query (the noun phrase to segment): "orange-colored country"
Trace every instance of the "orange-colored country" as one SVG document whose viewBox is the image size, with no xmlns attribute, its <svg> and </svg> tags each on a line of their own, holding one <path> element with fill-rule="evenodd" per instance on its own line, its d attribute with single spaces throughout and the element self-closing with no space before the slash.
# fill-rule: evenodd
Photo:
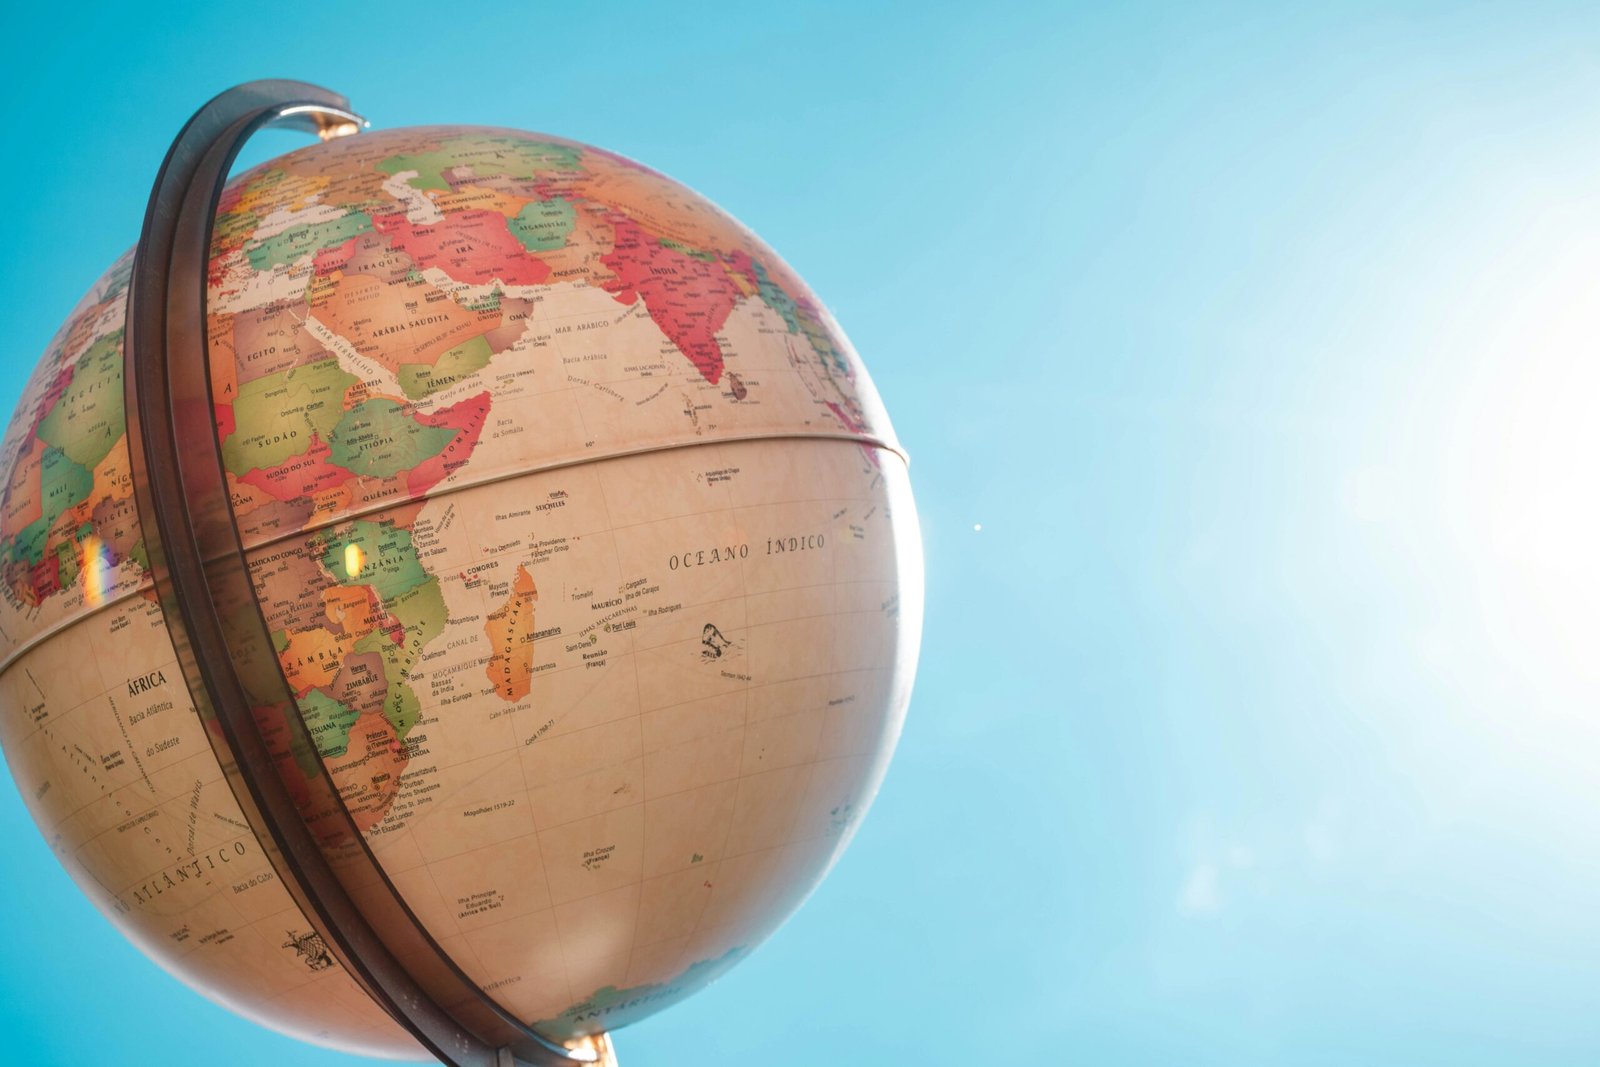
<svg viewBox="0 0 1600 1067">
<path fill-rule="evenodd" d="M 234 316 L 222 314 L 209 314 L 207 318 L 207 348 L 213 397 L 219 404 L 230 404 L 237 395 L 238 385 L 233 326 Z"/>
<path fill-rule="evenodd" d="M 112 447 L 93 472 L 93 486 L 86 500 L 92 510 L 97 510 L 108 501 L 131 500 L 133 495 L 133 484 L 129 454 L 123 441 Z"/>
<path fill-rule="evenodd" d="M 536 585 L 525 566 L 519 564 L 510 595 L 505 604 L 485 619 L 485 631 L 493 653 L 485 671 L 498 696 L 508 702 L 513 702 L 527 695 L 531 687 L 535 624 Z"/>
<path fill-rule="evenodd" d="M 28 442 L 25 452 L 17 457 L 4 491 L 4 502 L 0 509 L 0 534 L 13 539 L 25 528 L 42 517 L 41 464 L 45 445 L 36 438 Z"/>
<path fill-rule="evenodd" d="M 370 587 L 337 585 L 325 589 L 323 593 L 324 613 L 328 620 L 353 642 L 364 636 L 377 626 L 381 617 L 381 610 Z"/>
<path fill-rule="evenodd" d="M 348 654 L 356 639 L 348 635 L 337 635 L 323 627 L 292 631 L 287 645 L 278 655 L 286 679 L 299 697 L 311 689 L 330 684 L 339 672 L 344 657 Z"/>
</svg>

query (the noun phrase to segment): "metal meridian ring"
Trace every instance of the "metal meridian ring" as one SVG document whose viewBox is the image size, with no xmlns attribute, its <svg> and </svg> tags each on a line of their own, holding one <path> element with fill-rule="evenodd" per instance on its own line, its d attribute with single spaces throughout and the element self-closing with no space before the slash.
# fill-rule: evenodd
<svg viewBox="0 0 1600 1067">
<path fill-rule="evenodd" d="M 254 588 L 232 510 L 212 408 L 205 313 L 212 225 L 230 167 L 248 137 L 265 126 L 292 126 L 330 138 L 356 132 L 366 124 L 343 97 L 312 84 L 266 79 L 238 86 L 215 97 L 193 116 L 173 144 L 157 176 L 133 263 L 126 318 L 125 399 L 135 495 L 153 579 L 184 677 L 230 785 L 278 875 L 331 951 L 361 986 L 426 1048 L 451 1067 L 503 1067 L 516 1062 L 542 1067 L 595 1061 L 605 1050 L 569 1050 L 554 1044 L 509 1015 L 457 967 L 415 917 L 372 855 L 326 771 L 312 778 L 299 771 L 294 754 L 317 753 L 276 655 Z"/>
</svg>

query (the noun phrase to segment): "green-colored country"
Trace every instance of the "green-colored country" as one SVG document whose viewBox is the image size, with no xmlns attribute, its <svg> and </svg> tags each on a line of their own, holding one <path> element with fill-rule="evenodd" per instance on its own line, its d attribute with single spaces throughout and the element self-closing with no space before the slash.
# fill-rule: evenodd
<svg viewBox="0 0 1600 1067">
<path fill-rule="evenodd" d="M 420 363 L 402 364 L 398 367 L 398 381 L 407 398 L 415 400 L 447 388 L 468 377 L 488 364 L 493 356 L 487 337 L 480 335 L 469 339 L 442 354 L 433 364 Z"/>
<path fill-rule="evenodd" d="M 443 171 L 455 167 L 469 168 L 478 177 L 503 176 L 518 179 L 531 179 L 542 173 L 581 170 L 581 150 L 567 145 L 511 138 L 478 136 L 452 139 L 442 142 L 440 149 L 391 157 L 377 164 L 377 171 L 391 175 L 412 171 L 417 172 L 407 183 L 420 190 L 448 190 L 450 186 L 443 176 Z"/>
<path fill-rule="evenodd" d="M 325 758 L 344 756 L 348 750 L 350 730 L 358 718 L 358 712 L 317 689 L 313 689 L 297 701 L 308 733 L 317 751 Z"/>
<path fill-rule="evenodd" d="M 428 581 L 384 603 L 386 611 L 402 625 L 406 639 L 393 646 L 392 658 L 395 664 L 407 675 L 427 644 L 442 632 L 448 617 L 440 585 L 436 577 L 430 577 Z"/>
<path fill-rule="evenodd" d="M 345 585 L 369 585 L 382 602 L 385 614 L 394 625 L 379 626 L 356 644 L 356 653 L 378 652 L 388 689 L 383 712 L 401 739 L 407 737 L 420 715 L 420 701 L 406 680 L 425 647 L 442 633 L 448 617 L 438 578 L 428 575 L 418 557 L 409 530 L 386 521 L 358 520 L 321 538 L 321 566 Z"/>
<path fill-rule="evenodd" d="M 443 451 L 458 430 L 451 428 L 426 426 L 408 414 L 401 404 L 389 398 L 374 398 L 344 413 L 329 435 L 332 462 L 358 475 L 386 478 L 415 467 Z"/>
<path fill-rule="evenodd" d="M 221 250 L 238 248 L 250 240 L 260 226 L 261 218 L 255 211 L 245 206 L 246 202 L 257 204 L 271 204 L 280 197 L 281 188 L 289 179 L 287 172 L 275 167 L 264 170 L 250 180 L 231 201 L 234 205 L 231 210 L 219 211 L 214 223 L 212 256 L 216 256 Z"/>
<path fill-rule="evenodd" d="M 763 265 L 758 261 L 752 259 L 752 265 L 757 278 L 759 294 L 764 303 L 783 318 L 791 333 L 800 332 L 801 328 L 797 305 L 787 293 L 773 281 Z"/>
<path fill-rule="evenodd" d="M 659 242 L 661 246 L 700 260 L 714 263 L 717 257 L 714 253 L 696 248 L 667 238 L 661 238 Z"/>
<path fill-rule="evenodd" d="M 344 393 L 358 379 L 340 368 L 336 359 L 327 359 L 256 378 L 240 386 L 233 408 L 236 429 L 223 443 L 224 466 L 230 472 L 240 476 L 252 470 L 273 467 L 311 448 L 313 435 L 327 438 L 342 417 Z"/>
<path fill-rule="evenodd" d="M 54 547 L 58 565 L 57 580 L 61 589 L 70 588 L 77 584 L 81 572 L 79 543 L 75 538 L 58 542 Z"/>
<path fill-rule="evenodd" d="M 473 168 L 476 174 L 501 174 L 515 178 L 530 178 L 552 172 L 570 172 L 582 170 L 582 150 L 576 147 L 557 143 L 510 138 L 490 138 L 490 143 L 495 147 L 497 158 L 502 162 L 499 169 L 474 161 Z M 469 138 L 465 143 L 470 147 L 475 146 Z"/>
<path fill-rule="evenodd" d="M 46 447 L 41 460 L 41 516 L 20 531 L 10 550 L 10 559 L 36 564 L 44 558 L 50 530 L 63 513 L 87 498 L 93 486 L 93 476 L 89 470 L 76 463 L 60 448 Z"/>
<path fill-rule="evenodd" d="M 412 687 L 402 678 L 402 674 L 380 643 L 388 637 L 378 638 L 370 634 L 355 646 L 358 653 L 379 652 L 383 655 L 387 690 L 382 709 L 383 715 L 393 728 L 397 737 L 402 741 L 406 739 L 420 717 L 420 702 Z"/>
<path fill-rule="evenodd" d="M 832 370 L 842 373 L 848 373 L 848 366 L 843 354 L 835 345 L 832 338 L 815 316 L 808 314 L 802 318 L 802 329 L 808 341 L 820 360 L 832 366 Z"/>
<path fill-rule="evenodd" d="M 383 713 L 394 729 L 398 738 L 405 740 L 420 717 L 420 701 L 408 683 L 401 682 L 390 685 L 383 709 Z"/>
<path fill-rule="evenodd" d="M 791 333 L 803 333 L 818 358 L 837 372 L 848 373 L 848 364 L 843 354 L 837 347 L 817 316 L 801 309 L 787 293 L 773 281 L 760 261 L 751 260 L 757 278 L 759 295 L 766 304 L 783 318 Z"/>
<path fill-rule="evenodd" d="M 337 218 L 293 227 L 279 234 L 251 243 L 246 249 L 246 255 L 254 270 L 265 271 L 275 266 L 291 264 L 322 249 L 336 246 L 353 237 L 372 229 L 369 217 L 362 212 L 351 212 Z"/>
<path fill-rule="evenodd" d="M 535 1030 L 565 1038 L 609 1030 L 653 1012 L 704 986 L 738 962 L 749 950 L 739 945 L 716 959 L 696 962 L 675 978 L 666 981 L 625 988 L 605 986 L 553 1018 L 534 1023 Z"/>
<path fill-rule="evenodd" d="M 387 521 L 357 520 L 321 536 L 321 566 L 343 585 L 371 586 L 378 597 L 386 602 L 432 579 L 423 568 L 413 545 L 410 531 Z"/>
<path fill-rule="evenodd" d="M 442 633 L 447 619 L 447 612 L 438 580 L 431 577 L 427 582 L 385 603 L 385 610 L 401 624 L 402 639 L 396 643 L 388 633 L 381 634 L 386 644 L 379 645 L 372 641 L 376 633 L 365 638 L 356 646 L 362 651 L 379 651 L 384 660 L 386 679 L 392 686 L 404 682 L 427 645 Z"/>
<path fill-rule="evenodd" d="M 216 216 L 213 237 L 213 257 L 217 256 L 221 250 L 238 247 L 250 239 L 260 226 L 261 219 L 256 213 L 240 208 L 231 211 L 221 212 Z"/>
<path fill-rule="evenodd" d="M 141 538 L 133 544 L 126 557 L 135 562 L 141 572 L 147 573 L 151 570 L 145 540 Z"/>
<path fill-rule="evenodd" d="M 124 332 L 120 329 L 94 342 L 77 363 L 68 386 L 39 425 L 38 435 L 45 442 L 60 449 L 75 463 L 90 470 L 96 467 L 124 435 L 123 358 L 120 344 Z"/>
<path fill-rule="evenodd" d="M 402 740 L 408 735 L 420 715 L 420 702 L 407 680 L 423 650 L 442 633 L 447 619 L 447 611 L 438 580 L 430 577 L 426 582 L 384 602 L 385 612 L 399 624 L 400 640 L 396 642 L 392 629 L 380 628 L 365 636 L 355 647 L 357 653 L 376 652 L 382 657 L 388 690 L 383 712 Z"/>
<path fill-rule="evenodd" d="M 564 247 L 575 224 L 576 214 L 573 206 L 567 199 L 558 197 L 546 200 L 529 202 L 508 223 L 508 230 L 531 252 L 556 250 Z"/>
<path fill-rule="evenodd" d="M 482 299 L 476 300 L 465 294 L 458 298 L 458 303 L 464 308 L 471 311 L 479 311 L 492 312 L 500 310 L 502 294 L 499 288 L 493 288 Z"/>
<path fill-rule="evenodd" d="M 127 290 L 131 281 L 132 267 L 132 254 L 131 249 L 111 267 L 100 283 L 104 286 L 102 299 L 111 299 Z"/>
<path fill-rule="evenodd" d="M 453 154 L 443 151 L 433 151 L 391 157 L 376 164 L 377 171 L 392 176 L 414 170 L 415 174 L 407 183 L 420 190 L 448 190 L 451 185 L 442 177 L 442 171 L 456 165 L 458 161 Z"/>
</svg>

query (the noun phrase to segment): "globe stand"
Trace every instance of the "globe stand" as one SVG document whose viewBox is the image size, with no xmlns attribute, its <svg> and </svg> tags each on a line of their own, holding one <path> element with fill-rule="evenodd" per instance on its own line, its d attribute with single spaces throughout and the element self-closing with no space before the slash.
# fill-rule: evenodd
<svg viewBox="0 0 1600 1067">
<path fill-rule="evenodd" d="M 601 1034 L 594 1037 L 582 1039 L 569 1048 L 567 1052 L 594 1056 L 585 1061 L 593 1067 L 618 1067 L 618 1062 L 609 1035 Z M 522 1063 L 509 1048 L 501 1048 L 497 1053 L 496 1067 L 519 1067 Z"/>
<path fill-rule="evenodd" d="M 310 778 L 297 769 L 296 753 L 317 753 L 276 655 L 250 576 L 233 511 L 213 417 L 205 313 L 213 222 L 230 167 L 247 138 L 268 125 L 313 131 L 325 140 L 356 133 L 367 124 L 342 96 L 306 83 L 270 79 L 241 85 L 217 96 L 197 112 L 175 140 L 158 174 L 134 258 L 127 312 L 125 396 L 134 488 L 153 579 L 186 682 L 235 795 L 282 881 L 347 972 L 429 1051 L 451 1067 L 548 1067 L 581 1063 L 616 1066 L 611 1043 L 603 1034 L 562 1047 L 516 1019 L 459 969 L 411 912 L 370 851 L 326 772 Z"/>
</svg>

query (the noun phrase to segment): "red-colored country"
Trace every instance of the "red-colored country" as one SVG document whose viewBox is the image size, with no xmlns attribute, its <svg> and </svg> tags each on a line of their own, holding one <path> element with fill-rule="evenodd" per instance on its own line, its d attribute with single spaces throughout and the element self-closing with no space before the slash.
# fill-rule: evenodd
<svg viewBox="0 0 1600 1067">
<path fill-rule="evenodd" d="M 484 392 L 430 414 L 418 412 L 412 417 L 423 426 L 455 429 L 459 431 L 441 452 L 411 470 L 407 478 L 407 489 L 414 496 L 422 495 L 467 462 L 475 448 L 490 408 L 490 393 Z"/>
<path fill-rule="evenodd" d="M 759 277 L 755 267 L 755 261 L 749 253 L 742 249 L 735 248 L 723 253 L 723 258 L 730 270 L 744 275 L 753 283 L 759 285 Z"/>
<path fill-rule="evenodd" d="M 826 405 L 839 420 L 846 429 L 853 433 L 862 434 L 867 432 L 867 427 L 861 422 L 850 415 L 837 403 L 831 400 L 826 401 Z"/>
<path fill-rule="evenodd" d="M 548 265 L 530 254 L 508 230 L 505 216 L 497 211 L 476 210 L 453 213 L 433 226 L 414 226 L 401 214 L 374 216 L 372 220 L 375 228 L 389 238 L 391 245 L 406 254 L 420 267 L 438 267 L 453 279 L 476 285 L 498 280 L 507 285 L 531 285 L 543 283 L 551 271 Z"/>
<path fill-rule="evenodd" d="M 31 603 L 40 604 L 63 589 L 61 581 L 59 556 L 53 552 L 47 552 L 41 561 L 30 568 L 29 579 L 33 598 Z"/>
<path fill-rule="evenodd" d="M 298 500 L 335 487 L 355 476 L 349 470 L 329 462 L 330 448 L 320 437 L 313 437 L 309 450 L 272 467 L 253 469 L 236 480 L 262 490 L 280 501 Z"/>
<path fill-rule="evenodd" d="M 313 260 L 314 272 L 318 276 L 326 275 L 345 268 L 355 256 L 357 239 L 352 237 L 339 245 L 322 249 L 315 253 Z"/>
<path fill-rule="evenodd" d="M 723 355 L 716 336 L 741 296 L 739 287 L 718 263 L 702 260 L 662 245 L 631 220 L 620 216 L 615 219 L 616 240 L 614 250 L 601 261 L 617 275 L 605 288 L 625 304 L 641 297 L 652 319 L 709 383 L 719 383 L 723 369 Z"/>
<path fill-rule="evenodd" d="M 387 612 L 383 612 L 375 628 L 389 638 L 393 644 L 400 645 L 404 643 L 406 635 L 404 622 Z"/>
<path fill-rule="evenodd" d="M 236 431 L 236 422 L 232 404 L 213 404 L 213 412 L 219 440 L 224 440 Z"/>
</svg>

